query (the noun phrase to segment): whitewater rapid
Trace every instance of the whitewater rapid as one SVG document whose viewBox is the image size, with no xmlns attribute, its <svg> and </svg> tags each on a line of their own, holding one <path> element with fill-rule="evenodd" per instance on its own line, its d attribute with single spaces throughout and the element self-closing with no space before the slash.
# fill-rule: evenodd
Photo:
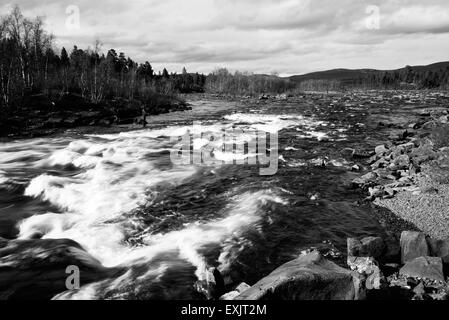
<svg viewBox="0 0 449 320">
<path fill-rule="evenodd" d="M 264 207 L 271 204 L 287 206 L 286 191 L 274 187 L 262 187 L 258 190 L 242 191 L 237 187 L 229 192 L 228 202 L 212 220 L 187 222 L 182 228 L 166 232 L 154 233 L 141 221 L 128 213 L 152 201 L 151 190 L 161 186 L 167 190 L 182 185 L 205 170 L 212 174 L 221 166 L 218 162 L 213 168 L 203 168 L 198 165 L 175 165 L 170 160 L 170 154 L 173 150 L 172 138 L 181 136 L 187 133 L 196 134 L 195 130 L 216 133 L 237 127 L 246 130 L 258 130 L 272 133 L 288 128 L 299 128 L 307 132 L 313 132 L 314 127 L 324 123 L 297 115 L 280 115 L 235 113 L 224 116 L 220 121 L 206 121 L 195 127 L 188 125 L 178 125 L 157 129 L 150 129 L 110 134 L 28 140 L 2 144 L 0 148 L 0 185 L 13 182 L 25 184 L 24 195 L 50 203 L 59 211 L 30 216 L 17 224 L 20 239 L 71 239 L 77 241 L 106 267 L 131 266 L 144 263 L 148 264 L 148 270 L 141 277 L 158 275 L 171 266 L 169 261 L 152 267 L 150 261 L 161 254 L 172 254 L 196 267 L 195 276 L 204 281 L 209 265 L 201 250 L 210 245 L 219 245 L 218 266 L 221 271 L 226 271 L 239 251 L 249 243 L 244 234 L 249 229 L 256 229 L 262 220 L 269 219 Z M 126 237 L 136 229 L 145 230 L 140 236 L 138 246 L 131 245 Z M 210 143 L 219 147 L 224 141 L 205 141 L 197 138 L 193 143 L 200 147 Z M 239 155 L 215 152 L 216 159 L 238 159 Z M 95 284 L 86 287 L 80 295 L 95 296 Z M 25 170 L 38 173 L 27 181 L 24 177 Z M 108 287 L 118 287 L 121 282 L 116 279 L 109 282 Z M 319 133 L 311 136 L 321 139 L 323 135 Z M 249 137 L 241 137 L 243 142 Z"/>
</svg>

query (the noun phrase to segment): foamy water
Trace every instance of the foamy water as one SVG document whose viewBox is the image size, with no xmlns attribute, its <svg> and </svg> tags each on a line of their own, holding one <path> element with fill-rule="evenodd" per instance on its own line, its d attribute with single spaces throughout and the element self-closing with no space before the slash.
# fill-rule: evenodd
<svg viewBox="0 0 449 320">
<path fill-rule="evenodd" d="M 215 133 L 240 127 L 244 132 L 259 130 L 273 133 L 289 127 L 299 127 L 318 139 L 326 133 L 313 133 L 313 128 L 323 123 L 297 115 L 288 116 L 260 114 L 238 114 L 226 115 L 222 121 L 194 126 L 173 126 L 155 130 L 144 130 L 103 135 L 89 135 L 79 138 L 39 139 L 0 145 L 0 160 L 2 168 L 0 172 L 0 184 L 7 182 L 6 174 L 14 176 L 29 167 L 40 173 L 29 181 L 25 190 L 26 196 L 47 201 L 60 210 L 30 217 L 18 223 L 20 239 L 29 239 L 37 236 L 46 239 L 66 238 L 75 240 L 107 267 L 126 266 L 148 263 L 147 275 L 153 277 L 170 267 L 170 261 L 152 268 L 149 262 L 162 253 L 169 253 L 188 262 L 196 268 L 195 275 L 200 281 L 205 279 L 208 262 L 200 251 L 207 246 L 216 244 L 220 249 L 218 260 L 219 269 L 225 273 L 240 250 L 250 244 L 245 237 L 245 231 L 257 229 L 260 222 L 268 218 L 264 208 L 271 203 L 283 206 L 288 204 L 283 191 L 275 188 L 263 188 L 253 191 L 231 190 L 227 205 L 221 209 L 217 218 L 201 222 L 193 221 L 176 230 L 160 233 L 142 233 L 140 246 L 132 246 L 126 240 L 127 235 L 137 228 L 146 230 L 141 220 L 132 218 L 127 214 L 149 201 L 147 191 L 161 185 L 167 190 L 181 185 L 199 173 L 199 167 L 194 165 L 175 165 L 170 162 L 169 155 L 174 146 L 169 137 L 178 137 L 184 134 Z M 239 159 L 254 155 L 242 155 L 217 151 L 213 155 L 219 160 Z M 198 148 L 207 145 L 219 148 L 224 141 L 210 141 L 200 137 L 193 142 Z M 96 284 L 84 288 L 79 294 L 94 297 Z M 49 170 L 62 167 L 68 173 L 55 175 Z M 116 288 L 119 284 L 116 278 L 106 285 L 110 288 Z M 252 137 L 243 135 L 236 141 L 247 141 Z"/>
</svg>

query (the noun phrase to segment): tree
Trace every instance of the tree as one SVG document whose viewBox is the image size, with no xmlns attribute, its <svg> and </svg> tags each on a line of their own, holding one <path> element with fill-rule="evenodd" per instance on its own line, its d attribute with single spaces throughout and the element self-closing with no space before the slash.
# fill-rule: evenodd
<svg viewBox="0 0 449 320">
<path fill-rule="evenodd" d="M 164 68 L 162 73 L 162 77 L 166 79 L 169 79 L 170 76 L 166 68 Z"/>
</svg>

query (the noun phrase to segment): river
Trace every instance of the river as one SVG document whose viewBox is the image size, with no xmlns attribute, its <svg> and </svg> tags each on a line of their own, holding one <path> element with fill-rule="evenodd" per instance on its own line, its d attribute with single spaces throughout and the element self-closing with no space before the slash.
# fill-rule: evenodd
<svg viewBox="0 0 449 320">
<path fill-rule="evenodd" d="M 326 97 L 294 102 L 247 102 L 198 99 L 190 101 L 193 110 L 152 117 L 146 129 L 110 134 L 76 134 L 71 132 L 49 137 L 0 143 L 0 236 L 9 239 L 72 239 L 79 243 L 106 267 L 126 267 L 129 271 L 115 279 L 109 279 L 85 285 L 76 294 L 67 294 L 61 298 L 158 299 L 203 299 L 193 286 L 196 281 L 205 279 L 207 268 L 217 267 L 229 282 L 252 284 L 281 264 L 296 257 L 303 250 L 328 240 L 344 252 L 347 236 L 382 235 L 383 229 L 372 214 L 371 207 L 360 203 L 361 194 L 348 187 L 349 182 L 361 173 L 351 171 L 354 160 L 343 157 L 340 151 L 347 147 L 372 148 L 381 137 L 373 123 L 383 117 L 381 108 L 375 114 L 366 105 L 341 101 L 339 97 Z M 216 133 L 228 129 L 241 129 L 243 133 L 254 130 L 278 133 L 277 171 L 272 175 L 260 175 L 260 164 L 175 164 L 171 157 L 174 146 L 173 138 L 191 132 L 194 121 L 203 132 Z M 213 155 L 219 160 L 235 159 L 236 155 L 220 152 Z"/>
</svg>

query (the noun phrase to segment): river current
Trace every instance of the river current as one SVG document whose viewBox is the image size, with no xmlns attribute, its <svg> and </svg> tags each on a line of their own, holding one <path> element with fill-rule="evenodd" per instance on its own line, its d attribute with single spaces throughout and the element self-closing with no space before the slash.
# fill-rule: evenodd
<svg viewBox="0 0 449 320">
<path fill-rule="evenodd" d="M 128 271 L 117 278 L 104 280 L 85 285 L 75 293 L 62 294 L 59 298 L 86 299 L 171 299 L 204 298 L 194 287 L 195 282 L 206 278 L 208 268 L 217 267 L 229 283 L 245 282 L 252 284 L 283 263 L 296 257 L 303 250 L 328 240 L 344 252 L 346 237 L 382 234 L 383 229 L 371 213 L 371 208 L 358 202 L 361 195 L 347 186 L 361 173 L 351 171 L 355 160 L 345 158 L 340 151 L 346 147 L 371 148 L 376 142 L 374 119 L 382 115 L 374 116 L 366 106 L 339 102 L 337 98 L 328 97 L 319 101 L 248 103 L 198 99 L 190 102 L 193 110 L 152 117 L 146 129 L 110 134 L 77 134 L 70 132 L 50 137 L 11 141 L 0 143 L 0 236 L 9 239 L 71 239 L 81 244 L 86 251 L 107 267 L 125 267 Z M 175 164 L 170 157 L 174 147 L 173 138 L 191 132 L 194 121 L 204 132 L 215 133 L 228 129 L 257 130 L 278 134 L 277 172 L 272 175 L 260 175 L 260 164 Z M 214 152 L 216 159 L 229 161 L 237 157 L 234 153 Z M 202 140 L 192 142 L 203 145 L 211 142 Z"/>
</svg>

